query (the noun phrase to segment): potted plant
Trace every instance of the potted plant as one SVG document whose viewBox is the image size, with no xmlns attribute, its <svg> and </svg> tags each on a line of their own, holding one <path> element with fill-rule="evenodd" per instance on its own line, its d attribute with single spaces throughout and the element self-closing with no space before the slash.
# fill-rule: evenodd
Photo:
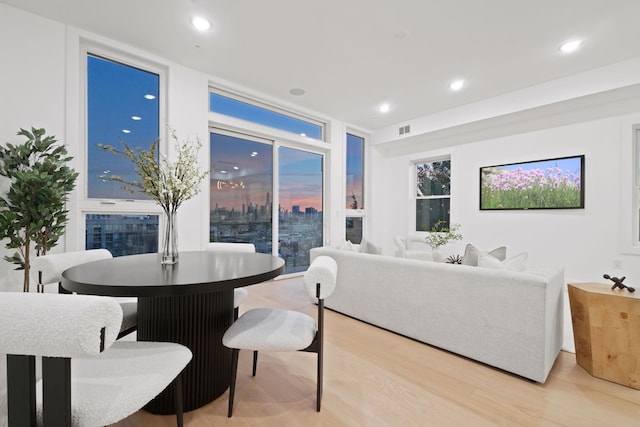
<svg viewBox="0 0 640 427">
<path fill-rule="evenodd" d="M 55 136 L 46 136 L 46 130 L 32 127 L 30 131 L 21 128 L 17 135 L 27 137 L 26 141 L 19 145 L 7 143 L 5 147 L 0 147 L 0 175 L 10 180 L 9 192 L 0 196 L 0 238 L 8 240 L 5 247 L 17 250 L 14 254 L 5 256 L 4 259 L 17 265 L 17 270 L 24 270 L 23 292 L 29 292 L 30 258 L 33 252 L 37 256 L 46 254 L 48 250 L 57 245 L 59 239 L 63 234 L 68 219 L 66 205 L 68 194 L 75 186 L 75 181 L 78 174 L 66 164 L 71 160 L 64 145 L 57 143 Z"/>
<path fill-rule="evenodd" d="M 452 224 L 447 227 L 445 221 L 440 220 L 436 222 L 426 236 L 425 241 L 432 249 L 433 260 L 439 262 L 443 259 L 439 251 L 439 247 L 446 245 L 448 242 L 462 239 L 462 235 L 458 231 L 462 225 L 458 224 Z"/>
</svg>

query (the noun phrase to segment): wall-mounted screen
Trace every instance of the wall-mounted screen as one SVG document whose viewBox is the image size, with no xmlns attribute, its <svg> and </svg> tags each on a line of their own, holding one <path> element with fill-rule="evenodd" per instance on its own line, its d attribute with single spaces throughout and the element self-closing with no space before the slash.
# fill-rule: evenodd
<svg viewBox="0 0 640 427">
<path fill-rule="evenodd" d="M 550 209 L 571 209 L 584 208 L 585 193 L 584 189 L 585 155 L 489 166 L 480 168 L 480 210 Z"/>
</svg>

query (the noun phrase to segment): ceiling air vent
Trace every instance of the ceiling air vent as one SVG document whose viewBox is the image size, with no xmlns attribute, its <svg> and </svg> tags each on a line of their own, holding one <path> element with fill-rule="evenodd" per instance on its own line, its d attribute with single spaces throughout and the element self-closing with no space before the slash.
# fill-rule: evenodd
<svg viewBox="0 0 640 427">
<path fill-rule="evenodd" d="M 406 125 L 399 128 L 399 135 L 401 135 L 408 134 L 410 131 L 410 125 Z"/>
</svg>

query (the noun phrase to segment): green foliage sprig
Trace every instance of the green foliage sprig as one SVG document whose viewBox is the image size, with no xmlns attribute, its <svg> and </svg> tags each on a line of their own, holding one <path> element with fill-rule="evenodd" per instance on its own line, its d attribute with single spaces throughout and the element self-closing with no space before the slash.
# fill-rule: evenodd
<svg viewBox="0 0 640 427">
<path fill-rule="evenodd" d="M 448 227 L 445 227 L 446 222 L 441 220 L 436 222 L 426 237 L 425 242 L 434 249 L 447 244 L 449 241 L 460 240 L 464 237 L 458 232 L 461 226 L 460 224 L 452 224 Z"/>
<path fill-rule="evenodd" d="M 154 141 L 149 150 L 144 150 L 138 147 L 132 148 L 123 141 L 119 142 L 123 149 L 119 150 L 111 145 L 98 144 L 99 148 L 129 160 L 133 163 L 135 172 L 140 176 L 140 181 L 126 181 L 122 177 L 114 175 L 100 178 L 121 183 L 124 190 L 133 193 L 144 193 L 160 205 L 167 214 L 175 213 L 179 206 L 185 201 L 198 194 L 200 190 L 199 185 L 209 172 L 198 169 L 198 152 L 202 145 L 197 137 L 195 141 L 187 140 L 181 143 L 173 129 L 169 129 L 170 134 L 175 143 L 176 160 L 172 162 L 164 155 L 158 153 L 158 141 Z"/>
<path fill-rule="evenodd" d="M 17 270 L 24 270 L 23 291 L 29 292 L 30 255 L 33 250 L 39 255 L 44 255 L 50 249 L 57 245 L 58 240 L 64 233 L 68 212 L 65 208 L 69 191 L 73 190 L 78 173 L 66 165 L 71 159 L 64 145 L 58 144 L 55 136 L 45 136 L 46 130 L 31 128 L 31 132 L 21 128 L 17 135 L 26 137 L 27 141 L 19 145 L 8 144 L 0 149 L 0 174 L 10 180 L 10 187 L 7 194 L 0 196 L 0 238 L 8 239 L 7 248 L 17 250 L 13 255 L 3 257 L 8 261 L 17 265 Z"/>
</svg>

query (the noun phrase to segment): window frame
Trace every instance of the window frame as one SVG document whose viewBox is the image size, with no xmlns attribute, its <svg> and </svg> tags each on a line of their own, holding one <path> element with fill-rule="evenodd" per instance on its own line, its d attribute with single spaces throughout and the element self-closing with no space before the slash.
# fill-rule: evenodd
<svg viewBox="0 0 640 427">
<path fill-rule="evenodd" d="M 274 127 L 257 122 L 252 121 L 241 117 L 231 116 L 211 110 L 209 98 L 211 93 L 221 96 L 265 110 L 282 115 L 314 125 L 319 126 L 321 131 L 321 139 L 310 137 L 304 137 L 316 142 L 327 142 L 328 126 L 326 122 L 314 117 L 295 112 L 289 109 L 265 102 L 253 97 L 223 88 L 214 84 L 209 84 L 208 99 L 207 103 L 209 113 L 218 114 L 262 126 L 292 135 L 296 135 L 301 136 L 298 133 L 292 132 L 285 129 Z M 267 134 L 271 134 L 269 131 Z"/>
<path fill-rule="evenodd" d="M 91 55 L 156 74 L 159 78 L 159 127 L 158 131 L 159 143 L 159 153 L 168 155 L 167 130 L 163 123 L 167 123 L 168 73 L 167 67 L 156 62 L 139 57 L 114 48 L 107 47 L 99 43 L 80 37 L 78 48 L 78 76 L 79 82 L 77 95 L 79 100 L 78 109 L 78 121 L 77 150 L 74 154 L 79 175 L 76 184 L 74 201 L 70 203 L 71 207 L 75 205 L 69 226 L 70 233 L 68 244 L 73 248 L 85 249 L 86 237 L 86 214 L 134 215 L 159 215 L 159 231 L 164 228 L 164 218 L 162 209 L 152 200 L 122 199 L 104 199 L 88 197 L 88 109 L 88 83 L 87 56 Z"/>
<path fill-rule="evenodd" d="M 451 188 L 451 180 L 452 160 L 451 155 L 444 155 L 442 156 L 432 157 L 424 159 L 415 160 L 411 161 L 411 177 L 412 185 L 411 185 L 413 212 L 412 220 L 413 224 L 412 228 L 412 232 L 419 233 L 427 232 L 431 230 L 418 230 L 416 220 L 418 212 L 418 200 L 428 200 L 449 199 L 449 206 L 451 206 L 452 193 Z M 449 186 L 449 195 L 440 195 L 418 196 L 417 188 L 418 184 L 417 167 L 420 164 L 432 164 L 435 162 L 441 162 L 445 161 L 450 161 Z M 449 208 L 448 219 L 449 224 L 451 221 L 451 213 Z"/>
<path fill-rule="evenodd" d="M 361 238 L 364 237 L 366 224 L 366 206 L 365 201 L 368 200 L 367 196 L 366 173 L 367 169 L 366 167 L 367 145 L 368 137 L 361 132 L 351 129 L 347 129 L 344 133 L 344 148 L 343 152 L 344 164 L 343 177 L 344 175 L 343 194 L 342 200 L 344 204 L 347 197 L 347 173 L 346 169 L 347 163 L 347 139 L 349 135 L 362 139 L 362 205 L 363 207 L 356 209 L 349 208 L 343 205 L 344 211 L 345 213 L 343 223 L 344 231 L 343 236 L 346 241 L 347 236 L 346 223 L 351 218 L 358 218 L 362 220 L 361 229 Z M 359 242 L 351 242 L 354 243 L 361 243 Z"/>
</svg>

